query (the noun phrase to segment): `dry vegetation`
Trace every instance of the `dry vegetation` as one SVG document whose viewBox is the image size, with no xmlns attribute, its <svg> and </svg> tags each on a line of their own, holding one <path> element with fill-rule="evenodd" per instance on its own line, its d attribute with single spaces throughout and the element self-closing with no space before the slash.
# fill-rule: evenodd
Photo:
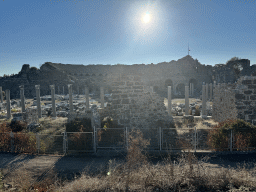
<svg viewBox="0 0 256 192">
<path fill-rule="evenodd" d="M 148 160 L 147 155 L 144 150 L 150 142 L 143 139 L 143 135 L 139 132 L 132 132 L 130 135 L 129 147 L 126 159 L 123 163 L 110 160 L 108 165 L 97 172 L 97 174 L 91 174 L 85 171 L 78 177 L 71 181 L 59 179 L 57 172 L 53 171 L 49 172 L 45 178 L 38 180 L 34 175 L 30 175 L 24 168 L 9 174 L 10 170 L 6 169 L 0 170 L 0 191 L 10 191 L 10 189 L 14 191 L 58 191 L 62 192 L 85 191 L 256 191 L 256 165 L 249 166 L 248 164 L 239 165 L 235 168 L 214 167 L 207 162 L 208 158 L 199 159 L 192 153 L 182 153 L 178 159 L 174 159 L 171 154 L 161 162 L 154 164 Z M 42 123 L 44 130 L 51 126 L 53 122 L 47 119 Z M 201 122 L 196 125 L 199 130 L 209 127 Z M 56 132 L 62 128 L 57 125 L 53 131 Z M 215 122 L 209 120 L 207 122 L 216 127 Z M 64 120 L 59 124 L 63 125 Z M 9 175 L 6 177 L 2 176 Z"/>
<path fill-rule="evenodd" d="M 255 165 L 250 168 L 245 164 L 236 168 L 212 168 L 207 162 L 207 158 L 197 159 L 193 153 L 185 153 L 175 160 L 170 155 L 162 161 L 160 163 L 154 164 L 147 160 L 147 156 L 143 150 L 148 144 L 148 141 L 144 140 L 142 134 L 139 132 L 133 132 L 130 137 L 130 145 L 125 162 L 119 163 L 114 160 L 110 160 L 107 168 L 101 170 L 96 174 L 90 174 L 84 170 L 80 177 L 68 182 L 59 180 L 53 172 L 41 181 L 36 181 L 33 175 L 27 175 L 24 171 L 13 174 L 11 183 L 13 188 L 19 189 L 19 191 L 52 191 L 69 192 L 92 191 L 256 191 L 256 169 Z M 0 185 L 4 191 L 3 181 L 5 183 L 5 177 L 2 181 L 0 178 Z"/>
</svg>

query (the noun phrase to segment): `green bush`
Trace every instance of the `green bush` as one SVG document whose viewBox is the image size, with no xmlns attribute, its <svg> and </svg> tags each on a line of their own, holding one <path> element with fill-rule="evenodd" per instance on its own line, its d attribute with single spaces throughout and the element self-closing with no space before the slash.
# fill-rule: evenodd
<svg viewBox="0 0 256 192">
<path fill-rule="evenodd" d="M 208 139 L 208 144 L 214 149 L 219 151 L 223 151 L 228 150 L 230 140 L 231 130 L 233 130 L 233 148 L 239 151 L 244 150 L 248 151 L 249 150 L 253 150 L 256 146 L 256 127 L 253 125 L 242 120 L 238 119 L 239 120 L 229 120 L 219 123 L 219 125 L 215 126 L 214 129 L 209 132 Z"/>
</svg>

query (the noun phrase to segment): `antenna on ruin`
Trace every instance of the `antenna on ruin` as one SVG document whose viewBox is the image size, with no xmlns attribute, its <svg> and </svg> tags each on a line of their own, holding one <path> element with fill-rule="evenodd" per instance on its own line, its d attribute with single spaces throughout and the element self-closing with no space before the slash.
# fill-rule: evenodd
<svg viewBox="0 0 256 192">
<path fill-rule="evenodd" d="M 189 54 L 189 50 L 190 52 L 189 46 L 189 42 L 188 45 L 188 56 Z"/>
</svg>

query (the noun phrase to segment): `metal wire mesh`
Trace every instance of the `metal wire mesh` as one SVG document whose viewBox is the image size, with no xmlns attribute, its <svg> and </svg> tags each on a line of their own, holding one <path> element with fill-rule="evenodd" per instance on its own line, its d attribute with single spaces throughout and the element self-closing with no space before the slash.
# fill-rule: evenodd
<svg viewBox="0 0 256 192">
<path fill-rule="evenodd" d="M 126 141 L 125 134 L 125 129 L 123 128 L 105 128 L 107 129 L 101 128 L 97 128 L 96 131 L 96 144 L 97 148 L 125 148 Z"/>
<path fill-rule="evenodd" d="M 68 151 L 92 151 L 93 149 L 93 132 L 76 132 L 78 133 L 72 132 L 67 132 L 67 147 Z"/>
</svg>

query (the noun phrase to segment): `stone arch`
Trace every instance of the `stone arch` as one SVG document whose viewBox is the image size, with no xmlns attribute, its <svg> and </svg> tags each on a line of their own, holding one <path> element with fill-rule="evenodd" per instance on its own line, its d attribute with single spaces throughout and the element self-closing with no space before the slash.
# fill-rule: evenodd
<svg viewBox="0 0 256 192">
<path fill-rule="evenodd" d="M 176 86 L 176 91 L 177 95 L 183 95 L 181 96 L 185 95 L 185 84 L 183 83 L 181 83 Z"/>
</svg>

